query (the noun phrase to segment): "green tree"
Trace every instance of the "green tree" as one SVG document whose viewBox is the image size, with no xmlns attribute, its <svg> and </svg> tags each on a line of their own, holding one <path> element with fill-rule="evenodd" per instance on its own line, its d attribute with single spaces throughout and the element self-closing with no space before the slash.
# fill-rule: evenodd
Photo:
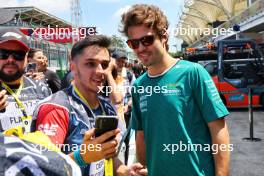
<svg viewBox="0 0 264 176">
<path fill-rule="evenodd" d="M 176 51 L 178 52 L 169 52 L 170 55 L 174 58 L 178 58 L 184 55 L 183 54 L 181 51 Z"/>
<path fill-rule="evenodd" d="M 122 38 L 115 35 L 112 35 L 112 42 L 111 47 L 113 48 L 117 48 L 121 49 L 126 50 L 126 46 L 125 42 Z"/>
</svg>

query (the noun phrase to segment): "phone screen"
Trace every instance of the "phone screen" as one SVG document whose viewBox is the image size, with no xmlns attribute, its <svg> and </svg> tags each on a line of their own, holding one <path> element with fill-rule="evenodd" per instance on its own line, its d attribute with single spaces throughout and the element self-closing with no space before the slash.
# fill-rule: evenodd
<svg viewBox="0 0 264 176">
<path fill-rule="evenodd" d="M 28 64 L 26 68 L 26 72 L 36 72 L 37 64 L 35 63 L 28 63 Z"/>
<path fill-rule="evenodd" d="M 116 129 L 118 125 L 118 117 L 116 116 L 97 116 L 95 124 L 95 137 L 97 137 L 105 133 L 106 132 Z M 111 138 L 106 141 L 113 139 Z"/>
</svg>

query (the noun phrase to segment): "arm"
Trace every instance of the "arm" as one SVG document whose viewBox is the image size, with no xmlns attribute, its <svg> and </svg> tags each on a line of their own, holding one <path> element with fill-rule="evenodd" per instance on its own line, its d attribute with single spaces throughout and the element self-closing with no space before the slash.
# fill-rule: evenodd
<svg viewBox="0 0 264 176">
<path fill-rule="evenodd" d="M 114 165 L 114 175 L 118 176 L 125 175 L 129 175 L 129 168 L 125 165 L 116 157 L 113 159 Z"/>
<path fill-rule="evenodd" d="M 136 134 L 136 155 L 138 160 L 141 164 L 145 166 L 146 164 L 146 148 L 144 140 L 144 135 L 143 131 L 137 131 Z"/>
<path fill-rule="evenodd" d="M 0 111 L 4 112 L 6 110 L 4 110 L 8 104 L 7 102 L 7 98 L 8 96 L 6 94 L 6 90 L 1 90 L 0 93 Z"/>
<path fill-rule="evenodd" d="M 39 109 L 36 116 L 37 116 L 36 121 L 36 129 L 43 132 L 45 134 L 49 137 L 54 144 L 63 144 L 66 137 L 68 131 L 69 121 L 69 114 L 68 110 L 64 107 L 58 105 L 52 104 L 43 104 Z"/>
<path fill-rule="evenodd" d="M 121 91 L 118 90 L 117 87 L 116 83 L 111 73 L 109 74 L 107 74 L 107 78 L 108 86 L 109 86 L 112 88 L 108 90 L 111 90 L 110 95 L 111 102 L 114 104 L 119 104 L 121 103 L 123 99 L 123 95 L 122 95 Z"/>
<path fill-rule="evenodd" d="M 48 73 L 46 73 L 45 78 L 48 80 L 46 80 L 49 86 L 52 91 L 52 93 L 54 93 L 60 90 L 61 88 L 61 81 L 57 74 L 55 72 L 51 71 Z"/>
<path fill-rule="evenodd" d="M 222 118 L 208 123 L 208 126 L 210 130 L 212 140 L 212 144 L 214 144 L 218 145 L 217 151 L 219 151 L 212 156 L 214 156 L 215 168 L 215 175 L 218 176 L 228 176 L 229 174 L 229 163 L 230 159 L 229 144 L 229 135 L 227 125 L 225 121 L 226 120 Z"/>
<path fill-rule="evenodd" d="M 108 90 L 111 90 L 110 95 L 111 102 L 114 104 L 120 104 L 122 102 L 123 98 L 122 92 L 117 89 L 117 86 L 114 78 L 112 74 L 112 72 L 115 68 L 116 66 L 115 61 L 112 57 L 111 60 L 109 64 L 108 68 L 107 68 L 105 73 L 109 88 L 110 87 L 112 88 Z"/>
<path fill-rule="evenodd" d="M 127 166 L 122 163 L 116 156 L 113 160 L 114 162 L 114 175 L 119 176 L 135 176 L 133 175 L 142 176 L 147 176 L 147 171 L 148 170 L 144 169 L 143 165 L 142 165 L 139 163 L 135 163 L 130 166 Z"/>
<path fill-rule="evenodd" d="M 51 140 L 55 144 L 63 144 L 66 137 L 68 131 L 69 119 L 69 113 L 67 109 L 61 106 L 57 106 L 53 104 L 46 104 L 41 106 L 37 116 L 37 121 L 36 125 L 37 129 L 41 131 L 47 135 Z M 93 138 L 94 134 L 94 129 L 90 129 L 85 133 L 81 147 L 80 152 L 82 159 L 87 163 L 95 162 L 104 158 L 108 158 L 112 157 L 116 154 L 117 150 L 118 138 L 116 138 L 108 142 L 103 142 L 107 139 L 113 136 L 117 136 L 121 131 L 118 129 L 110 131 L 96 138 Z M 69 155 L 74 161 L 73 153 L 70 153 Z"/>
</svg>

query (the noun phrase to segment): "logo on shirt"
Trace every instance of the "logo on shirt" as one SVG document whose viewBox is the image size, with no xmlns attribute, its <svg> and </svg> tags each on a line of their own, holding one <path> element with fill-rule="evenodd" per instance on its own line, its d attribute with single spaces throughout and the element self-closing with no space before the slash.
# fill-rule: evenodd
<svg viewBox="0 0 264 176">
<path fill-rule="evenodd" d="M 42 131 L 43 133 L 49 136 L 55 136 L 57 131 L 58 125 L 59 124 L 41 124 L 38 126 L 38 130 Z"/>
<path fill-rule="evenodd" d="M 173 83 L 168 84 L 166 85 L 167 89 L 162 93 L 166 96 L 170 96 L 174 95 L 179 96 L 183 95 L 183 90 L 184 86 L 181 84 Z"/>
</svg>

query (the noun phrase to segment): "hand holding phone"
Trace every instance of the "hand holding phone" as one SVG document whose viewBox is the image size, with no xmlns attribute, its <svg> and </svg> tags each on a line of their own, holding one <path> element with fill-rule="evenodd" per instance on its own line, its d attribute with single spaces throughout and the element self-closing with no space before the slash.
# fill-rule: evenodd
<svg viewBox="0 0 264 176">
<path fill-rule="evenodd" d="M 97 137 L 105 133 L 106 132 L 116 129 L 118 125 L 118 120 L 117 116 L 97 116 L 95 124 L 95 137 Z M 109 141 L 113 139 L 114 137 L 114 136 L 110 138 L 105 141 Z"/>
<path fill-rule="evenodd" d="M 36 68 L 37 68 L 37 64 L 35 63 L 28 63 L 27 67 L 26 68 L 26 73 L 31 72 L 29 73 L 33 73 L 37 71 Z"/>
<path fill-rule="evenodd" d="M 86 163 L 89 163 L 98 161 L 102 159 L 112 158 L 112 157 L 116 156 L 117 152 L 117 147 L 118 143 L 116 140 L 112 140 L 108 142 L 105 142 L 108 138 L 114 136 L 114 137 L 120 135 L 120 130 L 118 129 L 107 132 L 98 137 L 94 138 L 95 134 L 95 129 L 91 129 L 87 131 L 86 131 L 84 135 L 83 141 L 80 149 L 80 153 L 83 159 Z"/>
</svg>

